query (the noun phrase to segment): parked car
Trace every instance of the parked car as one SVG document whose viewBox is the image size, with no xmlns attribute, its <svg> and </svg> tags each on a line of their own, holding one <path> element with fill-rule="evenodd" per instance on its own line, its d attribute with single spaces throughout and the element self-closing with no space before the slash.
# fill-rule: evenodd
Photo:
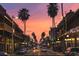
<svg viewBox="0 0 79 59">
<path fill-rule="evenodd" d="M 65 52 L 65 56 L 79 56 L 79 48 L 77 47 L 70 47 L 68 48 L 67 48 Z"/>
<path fill-rule="evenodd" d="M 6 52 L 2 51 L 0 51 L 0 56 L 8 56 L 8 54 Z"/>
<path fill-rule="evenodd" d="M 8 53 L 4 51 L 3 45 L 1 43 L 0 46 L 0 56 L 8 56 Z"/>
</svg>

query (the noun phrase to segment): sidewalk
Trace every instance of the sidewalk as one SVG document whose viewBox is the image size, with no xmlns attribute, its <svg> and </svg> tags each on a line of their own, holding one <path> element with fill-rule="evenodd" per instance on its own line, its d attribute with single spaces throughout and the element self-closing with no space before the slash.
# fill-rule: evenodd
<svg viewBox="0 0 79 59">
<path fill-rule="evenodd" d="M 61 52 L 54 52 L 57 53 L 58 56 L 63 56 L 65 55 Z"/>
</svg>

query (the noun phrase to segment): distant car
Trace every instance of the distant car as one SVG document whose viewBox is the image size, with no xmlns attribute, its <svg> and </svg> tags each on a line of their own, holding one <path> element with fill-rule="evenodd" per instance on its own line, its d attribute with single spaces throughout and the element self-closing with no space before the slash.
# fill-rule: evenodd
<svg viewBox="0 0 79 59">
<path fill-rule="evenodd" d="M 46 47 L 42 47 L 41 50 L 43 52 L 47 52 L 47 48 Z"/>
<path fill-rule="evenodd" d="M 70 47 L 68 48 L 67 48 L 65 52 L 65 56 L 79 56 L 79 48 L 77 47 Z"/>
</svg>

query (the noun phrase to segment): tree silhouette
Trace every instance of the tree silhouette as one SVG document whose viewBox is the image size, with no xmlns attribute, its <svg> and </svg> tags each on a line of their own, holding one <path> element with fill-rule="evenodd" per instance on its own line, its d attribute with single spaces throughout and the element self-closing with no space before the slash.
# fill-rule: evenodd
<svg viewBox="0 0 79 59">
<path fill-rule="evenodd" d="M 32 36 L 35 42 L 37 42 L 37 40 L 36 36 L 34 32 L 32 32 Z"/>
<path fill-rule="evenodd" d="M 19 10 L 18 14 L 18 18 L 23 21 L 24 25 L 24 35 L 26 31 L 26 22 L 29 18 L 29 16 L 30 16 L 28 12 L 29 12 L 28 9 L 24 8 L 20 9 L 22 10 Z"/>
<path fill-rule="evenodd" d="M 57 3 L 49 3 L 48 8 L 48 17 L 49 15 L 52 19 L 52 28 L 55 27 L 55 16 L 57 15 L 58 9 Z"/>
<path fill-rule="evenodd" d="M 42 31 L 41 36 L 40 42 L 43 43 L 41 42 L 45 40 L 45 37 L 46 33 L 44 31 L 43 33 Z"/>
</svg>

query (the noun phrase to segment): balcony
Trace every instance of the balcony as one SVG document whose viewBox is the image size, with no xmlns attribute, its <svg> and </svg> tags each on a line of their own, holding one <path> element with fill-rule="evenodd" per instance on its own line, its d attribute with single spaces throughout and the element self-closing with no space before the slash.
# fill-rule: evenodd
<svg viewBox="0 0 79 59">
<path fill-rule="evenodd" d="M 12 28 L 8 25 L 5 23 L 0 23 L 0 30 L 4 30 L 8 32 L 12 33 Z"/>
</svg>

